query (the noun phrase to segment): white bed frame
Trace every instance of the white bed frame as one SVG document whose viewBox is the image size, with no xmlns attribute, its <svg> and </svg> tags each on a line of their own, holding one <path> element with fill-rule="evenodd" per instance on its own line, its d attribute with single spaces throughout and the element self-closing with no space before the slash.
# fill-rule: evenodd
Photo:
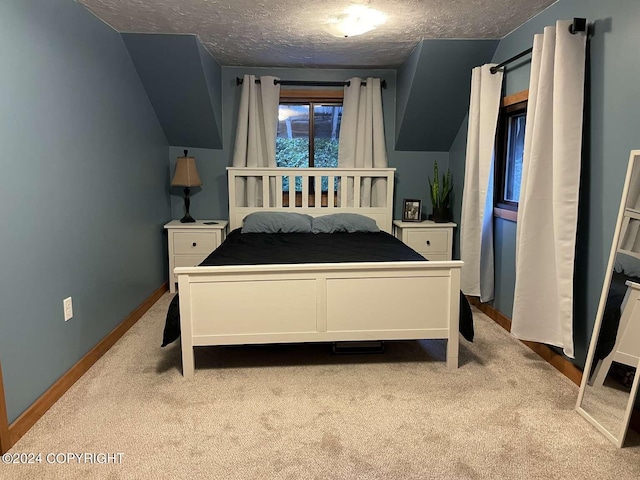
<svg viewBox="0 0 640 480">
<path fill-rule="evenodd" d="M 388 262 L 182 267 L 176 268 L 180 299 L 181 339 L 183 374 L 187 378 L 194 374 L 194 347 L 218 345 L 417 339 L 447 339 L 446 364 L 449 369 L 458 368 L 459 306 L 461 261 L 415 262 Z M 262 169 L 228 168 L 229 196 L 229 230 L 241 227 L 244 216 L 257 211 L 280 211 L 304 213 L 314 216 L 345 212 L 362 214 L 375 219 L 381 230 L 392 233 L 394 169 Z M 251 177 L 261 179 L 263 185 L 275 184 L 275 192 L 282 192 L 283 177 L 302 177 L 303 191 L 307 191 L 312 178 L 317 186 L 323 177 L 328 177 L 330 186 L 336 178 L 341 186 L 353 181 L 355 205 L 347 206 L 347 189 L 340 189 L 336 200 L 329 194 L 323 207 L 320 189 L 309 196 L 303 195 L 297 207 L 294 189 L 275 196 L 275 205 L 269 205 L 269 188 L 262 192 L 262 207 L 238 206 L 236 199 L 236 180 Z M 386 205 L 379 207 L 360 207 L 360 181 L 363 177 L 386 180 Z"/>
</svg>

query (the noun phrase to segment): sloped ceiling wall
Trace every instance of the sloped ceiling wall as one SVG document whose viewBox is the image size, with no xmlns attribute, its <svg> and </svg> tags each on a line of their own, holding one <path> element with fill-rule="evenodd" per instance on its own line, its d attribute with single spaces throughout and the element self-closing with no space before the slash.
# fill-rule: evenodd
<svg viewBox="0 0 640 480">
<path fill-rule="evenodd" d="M 222 149 L 222 128 L 221 67 L 193 35 L 147 34 L 122 33 L 122 37 L 129 52 L 170 145 L 177 145 L 198 148 Z M 460 126 L 468 110 L 471 73 L 472 68 L 490 61 L 498 44 L 499 40 L 467 40 L 427 39 L 421 41 L 398 71 L 396 98 L 396 151 L 449 151 Z"/>
<path fill-rule="evenodd" d="M 122 37 L 132 59 L 169 144 L 199 148 L 222 149 L 221 129 L 221 67 L 200 44 L 196 36 L 191 35 L 139 34 L 122 33 Z"/>
<path fill-rule="evenodd" d="M 468 110 L 472 68 L 490 61 L 500 40 L 468 40 L 424 39 L 414 50 L 408 59 L 398 71 L 397 90 L 396 149 L 404 151 L 449 151 L 462 122 Z"/>
</svg>

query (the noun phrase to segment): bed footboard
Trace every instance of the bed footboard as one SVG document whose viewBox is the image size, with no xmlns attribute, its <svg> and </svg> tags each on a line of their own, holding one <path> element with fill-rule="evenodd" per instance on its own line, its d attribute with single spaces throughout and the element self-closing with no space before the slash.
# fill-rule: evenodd
<svg viewBox="0 0 640 480">
<path fill-rule="evenodd" d="M 413 262 L 238 266 L 177 268 L 180 296 L 180 307 L 183 374 L 187 377 L 194 375 L 194 346 L 215 345 L 418 339 L 447 339 L 447 368 L 458 368 L 458 342 L 459 298 L 461 261 L 443 262 Z"/>
</svg>

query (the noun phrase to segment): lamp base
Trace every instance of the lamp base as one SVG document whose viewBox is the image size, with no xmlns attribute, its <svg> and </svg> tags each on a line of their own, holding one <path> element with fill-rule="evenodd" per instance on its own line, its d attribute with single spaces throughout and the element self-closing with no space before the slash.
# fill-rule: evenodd
<svg viewBox="0 0 640 480">
<path fill-rule="evenodd" d="M 184 193 L 185 213 L 184 217 L 179 221 L 182 223 L 192 223 L 196 220 L 192 218 L 189 212 L 190 204 L 190 200 L 189 196 L 190 192 L 190 188 L 185 186 Z"/>
</svg>

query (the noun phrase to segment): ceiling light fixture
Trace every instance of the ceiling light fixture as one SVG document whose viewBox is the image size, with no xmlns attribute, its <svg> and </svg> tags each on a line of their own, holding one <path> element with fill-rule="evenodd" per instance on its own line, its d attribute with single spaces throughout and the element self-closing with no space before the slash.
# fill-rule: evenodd
<svg viewBox="0 0 640 480">
<path fill-rule="evenodd" d="M 387 15 L 380 11 L 361 5 L 352 5 L 339 14 L 333 15 L 328 20 L 323 26 L 325 30 L 332 35 L 338 37 L 347 37 L 359 35 L 370 31 L 383 24 L 387 21 Z"/>
</svg>

